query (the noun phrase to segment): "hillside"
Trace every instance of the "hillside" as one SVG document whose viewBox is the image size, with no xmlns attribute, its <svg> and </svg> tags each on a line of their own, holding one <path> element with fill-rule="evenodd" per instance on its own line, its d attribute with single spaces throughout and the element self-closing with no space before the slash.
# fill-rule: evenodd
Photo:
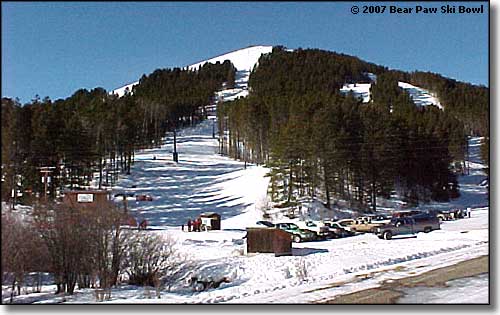
<svg viewBox="0 0 500 315">
<path fill-rule="evenodd" d="M 435 203 L 424 208 L 443 209 L 472 207 L 472 218 L 443 223 L 439 231 L 390 241 L 382 240 L 371 234 L 362 234 L 351 237 L 293 244 L 293 256 L 276 257 L 272 254 L 257 253 L 245 255 L 245 228 L 262 219 L 262 207 L 269 178 L 265 177 L 267 170 L 256 165 L 244 169 L 244 164 L 216 154 L 217 141 L 211 138 L 212 127 L 208 120 L 195 127 L 185 129 L 178 135 L 180 158 L 179 164 L 170 162 L 172 143 L 167 141 L 161 148 L 138 151 L 131 176 L 121 176 L 113 191 L 139 194 L 146 193 L 153 197 L 153 202 L 137 202 L 129 199 L 130 212 L 139 219 L 147 219 L 151 225 L 143 233 L 159 235 L 175 239 L 177 248 L 197 265 L 185 277 L 194 275 L 206 279 L 230 278 L 230 282 L 222 284 L 219 288 L 195 293 L 185 281 L 178 281 L 171 290 L 162 289 L 160 298 L 154 298 L 154 289 L 122 283 L 112 288 L 110 301 L 96 302 L 93 289 L 80 289 L 72 296 L 53 295 L 55 286 L 51 277 L 45 274 L 41 293 L 22 294 L 14 298 L 15 303 L 107 303 L 111 304 L 244 303 L 318 303 L 345 294 L 369 288 L 375 288 L 385 281 L 393 281 L 489 254 L 488 245 L 489 208 L 486 188 L 477 184 L 485 178 L 478 152 L 480 139 L 471 139 L 471 175 L 460 177 L 460 184 L 466 194 L 451 203 Z M 438 303 L 448 303 L 452 294 L 456 303 L 488 303 L 488 277 L 464 278 L 462 286 L 475 283 L 475 295 L 463 293 L 463 287 L 451 284 L 444 290 L 435 287 L 426 294 L 426 288 L 409 291 L 402 301 L 406 303 L 423 303 L 418 298 L 426 298 Z M 215 211 L 222 214 L 222 230 L 205 232 L 183 232 L 180 225 L 204 211 Z M 3 303 L 8 303 L 9 285 L 4 285 Z"/>
<path fill-rule="evenodd" d="M 248 75 L 257 63 L 261 55 L 272 51 L 272 46 L 249 46 L 249 47 L 237 50 L 227 53 L 205 60 L 184 67 L 190 70 L 196 70 L 201 66 L 207 63 L 215 63 L 219 62 L 222 63 L 226 60 L 229 60 L 234 65 L 238 72 L 240 79 L 244 78 L 241 88 L 243 88 L 248 80 Z M 115 89 L 110 92 L 110 94 L 115 94 L 120 97 L 123 96 L 126 90 L 131 91 L 133 87 L 139 83 L 139 81 L 134 82 Z"/>
<path fill-rule="evenodd" d="M 10 255 L 9 268 L 24 276 L 26 290 L 14 291 L 12 274 L 5 277 L 2 289 L 2 301 L 18 303 L 162 303 L 322 303 L 340 295 L 371 288 L 489 254 L 489 189 L 483 150 L 484 137 L 468 137 L 463 123 L 472 117 L 456 117 L 448 94 L 435 93 L 429 86 L 446 78 L 420 78 L 426 89 L 413 82 L 417 75 L 402 73 L 363 61 L 356 57 L 319 50 L 290 50 L 283 47 L 253 46 L 190 65 L 198 71 L 177 68 L 159 69 L 142 77 L 133 92 L 117 97 L 102 89 L 80 90 L 65 100 L 44 99 L 22 107 L 2 99 L 2 142 L 18 145 L 1 147 L 3 156 L 22 163 L 2 164 L 6 184 L 2 200 L 17 204 L 11 212 L 2 201 L 2 232 L 10 236 L 9 248 L 20 255 Z M 383 240 L 370 233 L 355 233 L 351 236 L 293 243 L 290 256 L 247 252 L 247 229 L 263 219 L 274 222 L 303 223 L 305 219 L 350 218 L 371 214 L 393 214 L 403 208 L 443 210 L 471 208 L 471 218 L 442 222 L 439 230 Z M 67 211 L 69 215 L 38 216 L 32 226 L 33 207 L 27 205 L 43 193 L 55 201 L 63 189 L 104 189 L 110 191 L 117 215 L 109 226 L 99 215 L 94 218 L 54 204 L 48 214 Z M 489 280 L 484 274 L 459 280 L 462 285 L 475 284 L 475 293 L 467 294 L 453 282 L 443 291 L 412 288 L 399 302 L 420 303 L 419 298 L 448 304 L 450 293 L 460 303 L 488 303 Z M 71 294 L 54 294 L 57 284 L 82 281 L 96 272 L 101 288 L 112 272 L 117 280 L 105 301 L 97 301 L 98 289 L 77 287 Z M 221 230 L 187 232 L 187 221 L 211 211 L 221 215 Z M 32 231 L 22 238 L 34 237 L 41 251 L 33 260 L 31 242 L 18 240 L 17 231 Z M 482 97 L 484 90 L 459 84 L 450 94 L 466 89 L 471 100 Z M 51 167 L 51 180 L 46 191 L 39 179 L 40 167 Z M 217 287 L 202 289 L 189 283 L 195 279 L 210 283 L 219 282 Z M 61 243 L 46 248 L 38 233 Z M 41 293 L 27 289 L 42 279 Z M 11 190 L 23 193 L 15 201 L 9 197 Z M 146 244 L 156 237 L 159 243 L 153 248 Z M 129 218 L 145 223 L 140 230 Z M 26 271 L 24 261 L 36 267 Z M 120 246 L 124 258 L 114 254 Z M 174 141 L 178 160 L 173 161 Z"/>
<path fill-rule="evenodd" d="M 419 106 L 423 106 L 434 105 L 443 110 L 443 107 L 438 99 L 434 94 L 427 90 L 411 84 L 404 82 L 399 81 L 398 84 L 399 88 L 408 93 L 415 105 Z M 372 83 L 351 83 L 349 84 L 344 84 L 340 90 L 340 92 L 346 95 L 352 92 L 356 98 L 357 97 L 361 99 L 363 103 L 368 103 L 371 99 L 371 89 Z"/>
</svg>

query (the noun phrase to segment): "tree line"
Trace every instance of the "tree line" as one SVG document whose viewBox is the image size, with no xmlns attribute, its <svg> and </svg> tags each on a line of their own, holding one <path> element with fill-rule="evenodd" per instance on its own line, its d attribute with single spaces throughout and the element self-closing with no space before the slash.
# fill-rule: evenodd
<svg viewBox="0 0 500 315">
<path fill-rule="evenodd" d="M 271 54 L 262 56 L 259 60 L 259 65 L 250 75 L 249 97 L 222 104 L 218 109 L 221 152 L 242 160 L 265 164 L 271 168 L 269 193 L 277 206 L 296 206 L 302 197 L 320 198 L 328 208 L 340 200 L 348 200 L 352 207 L 367 211 L 376 210 L 377 197 L 382 196 L 388 198 L 395 193 L 412 205 L 432 200 L 446 201 L 459 195 L 455 169 L 462 169 L 466 151 L 466 121 L 457 116 L 455 111 L 447 109 L 447 98 L 444 111 L 435 106 L 417 107 L 408 94 L 397 86 L 402 73 L 361 61 L 357 58 L 319 50 L 298 50 L 291 52 L 277 46 Z M 377 76 L 376 81 L 372 85 L 372 102 L 365 104 L 353 95 L 342 95 L 339 90 L 344 83 L 369 82 L 371 73 Z"/>
<path fill-rule="evenodd" d="M 45 183 L 41 181 L 40 167 L 49 167 L 51 181 L 48 187 L 48 194 L 51 199 L 55 197 L 58 190 L 87 186 L 97 173 L 98 187 L 109 185 L 116 180 L 119 173 L 129 173 L 136 150 L 161 145 L 166 133 L 175 129 L 202 119 L 204 114 L 204 106 L 213 102 L 214 93 L 225 81 L 233 79 L 227 84 L 234 84 L 235 68 L 228 60 L 223 63 L 206 64 L 194 70 L 176 68 L 172 69 L 159 69 L 148 75 L 143 75 L 138 83 L 122 97 L 110 94 L 100 87 L 90 90 L 80 89 L 68 98 L 53 101 L 47 97 L 43 99 L 36 97 L 30 102 L 22 104 L 16 99 L 2 98 L 2 200 L 10 200 L 17 197 L 17 192 L 12 196 L 12 190 L 24 192 L 22 199 L 37 194 L 44 194 Z"/>
</svg>

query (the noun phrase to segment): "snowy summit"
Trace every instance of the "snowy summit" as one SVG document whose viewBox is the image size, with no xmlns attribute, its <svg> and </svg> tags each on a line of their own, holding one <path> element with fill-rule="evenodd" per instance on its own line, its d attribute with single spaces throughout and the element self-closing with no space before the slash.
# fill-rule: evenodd
<svg viewBox="0 0 500 315">
<path fill-rule="evenodd" d="M 206 63 L 215 63 L 219 62 L 222 63 L 226 60 L 231 61 L 237 70 L 237 77 L 243 77 L 247 79 L 251 70 L 254 68 L 262 54 L 271 53 L 273 46 L 264 46 L 260 45 L 258 46 L 251 46 L 214 57 L 207 60 L 205 60 L 186 66 L 190 70 L 195 70 Z M 126 90 L 131 91 L 133 87 L 139 83 L 139 81 L 137 81 L 113 90 L 110 94 L 115 94 L 120 97 L 124 95 Z"/>
</svg>

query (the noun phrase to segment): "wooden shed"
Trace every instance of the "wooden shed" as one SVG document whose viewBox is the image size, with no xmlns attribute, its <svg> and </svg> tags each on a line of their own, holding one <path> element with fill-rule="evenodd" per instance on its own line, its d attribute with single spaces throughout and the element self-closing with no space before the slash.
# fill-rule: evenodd
<svg viewBox="0 0 500 315">
<path fill-rule="evenodd" d="M 199 216 L 202 222 L 202 226 L 204 226 L 209 230 L 220 230 L 221 228 L 221 216 L 218 214 L 214 212 L 205 212 L 207 213 L 203 213 Z"/>
<path fill-rule="evenodd" d="M 246 229 L 247 231 L 247 253 L 273 253 L 278 256 L 292 255 L 292 242 L 291 235 L 287 232 L 280 229 L 274 228 L 256 228 L 251 227 Z"/>
<path fill-rule="evenodd" d="M 81 190 L 79 191 L 65 191 L 63 198 L 63 203 L 70 206 L 78 208 L 104 208 L 110 205 L 110 198 L 109 191 L 101 190 Z"/>
</svg>

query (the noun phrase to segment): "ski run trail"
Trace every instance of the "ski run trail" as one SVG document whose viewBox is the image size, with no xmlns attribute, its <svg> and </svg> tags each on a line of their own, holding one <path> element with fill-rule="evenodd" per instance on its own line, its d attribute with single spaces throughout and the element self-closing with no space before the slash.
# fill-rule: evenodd
<svg viewBox="0 0 500 315">
<path fill-rule="evenodd" d="M 245 229 L 263 218 L 259 207 L 266 194 L 269 178 L 265 176 L 268 170 L 262 166 L 250 165 L 245 169 L 244 163 L 218 155 L 218 141 L 212 138 L 213 121 L 207 120 L 197 125 L 180 131 L 178 137 L 179 164 L 172 161 L 172 142 L 170 136 L 162 147 L 138 152 L 130 176 L 122 176 L 112 191 L 151 194 L 153 202 L 137 202 L 133 197 L 128 200 L 129 211 L 138 218 L 148 220 L 148 232 L 168 235 L 176 240 L 178 249 L 197 262 L 198 268 L 191 273 L 212 279 L 227 277 L 232 281 L 217 288 L 195 293 L 185 282 L 169 291 L 163 291 L 160 298 L 150 298 L 146 288 L 124 285 L 112 289 L 112 299 L 103 303 L 308 303 L 320 302 L 338 295 L 378 286 L 385 280 L 407 277 L 466 260 L 489 254 L 489 210 L 487 188 L 480 185 L 485 178 L 479 158 L 479 137 L 471 140 L 470 174 L 459 178 L 461 197 L 449 203 L 429 204 L 423 208 L 443 209 L 472 207 L 472 218 L 443 222 L 440 230 L 414 237 L 400 237 L 389 241 L 378 239 L 374 234 L 363 234 L 351 237 L 311 242 L 293 243 L 293 256 L 276 257 L 272 254 L 245 254 Z M 186 232 L 181 230 L 181 225 L 203 212 L 218 212 L 222 216 L 221 231 Z M 48 284 L 40 294 L 21 295 L 14 300 L 19 303 L 60 303 L 62 298 L 49 294 L 55 286 Z M 475 288 L 483 298 L 479 300 L 462 289 L 458 300 L 468 303 L 487 303 L 489 281 L 484 276 L 479 285 L 474 282 Z M 65 303 L 96 303 L 92 289 L 85 289 L 65 298 Z M 449 291 L 445 294 L 434 298 L 433 303 L 447 303 Z M 118 204 L 122 198 L 116 198 Z"/>
<path fill-rule="evenodd" d="M 178 164 L 172 161 L 173 137 L 167 134 L 162 147 L 138 151 L 129 176 L 121 175 L 111 194 L 121 193 L 150 194 L 154 201 L 137 202 L 134 197 L 128 198 L 127 205 L 131 214 L 139 220 L 148 220 L 148 229 L 143 233 L 155 233 L 171 237 L 176 240 L 176 247 L 199 266 L 190 273 L 203 278 L 230 278 L 230 283 L 222 283 L 219 288 L 195 293 L 187 283 L 179 283 L 169 291 L 163 290 L 159 299 L 148 293 L 148 288 L 126 285 L 121 285 L 112 289 L 111 300 L 101 303 L 158 303 L 162 304 L 195 303 L 318 303 L 339 295 L 379 286 L 383 281 L 421 274 L 431 270 L 489 254 L 489 209 L 488 188 L 482 184 L 486 178 L 479 155 L 481 138 L 471 138 L 469 145 L 471 152 L 468 164 L 471 173 L 459 177 L 460 197 L 447 203 L 434 203 L 422 205 L 422 209 L 472 208 L 472 218 L 442 222 L 441 230 L 410 237 L 400 237 L 386 242 L 369 233 L 345 238 L 311 242 L 293 243 L 292 256 L 277 257 L 273 254 L 246 253 L 246 229 L 262 218 L 261 208 L 265 201 L 269 179 L 266 175 L 269 170 L 264 167 L 236 161 L 218 154 L 218 141 L 211 136 L 216 127 L 213 116 L 197 125 L 179 131 L 177 137 Z M 213 58 L 209 61 L 230 59 L 238 68 L 235 89 L 218 91 L 218 99 L 229 100 L 248 95 L 248 77 L 260 54 L 271 51 L 272 46 L 255 46 Z M 484 277 L 461 281 L 457 290 L 452 286 L 446 290 L 433 293 L 432 303 L 447 303 L 451 294 L 455 303 L 488 303 L 489 277 Z M 73 296 L 54 296 L 55 287 L 47 274 L 47 282 L 41 293 L 26 294 L 15 297 L 15 303 L 96 303 L 93 289 L 77 290 Z M 221 231 L 183 232 L 181 226 L 204 212 L 215 212 L 221 215 Z M 425 90 L 400 81 L 399 86 L 409 92 L 417 105 L 440 105 L 438 100 Z M 342 92 L 352 91 L 366 102 L 370 100 L 370 84 L 344 85 Z M 4 303 L 8 302 L 9 289 L 3 285 L 2 296 Z M 474 289 L 474 295 L 462 288 L 470 284 Z M 119 94 L 136 82 L 112 92 Z M 114 200 L 120 205 L 124 202 L 120 196 Z M 277 216 L 275 221 L 287 219 Z M 204 61 L 191 66 L 200 66 Z"/>
</svg>

